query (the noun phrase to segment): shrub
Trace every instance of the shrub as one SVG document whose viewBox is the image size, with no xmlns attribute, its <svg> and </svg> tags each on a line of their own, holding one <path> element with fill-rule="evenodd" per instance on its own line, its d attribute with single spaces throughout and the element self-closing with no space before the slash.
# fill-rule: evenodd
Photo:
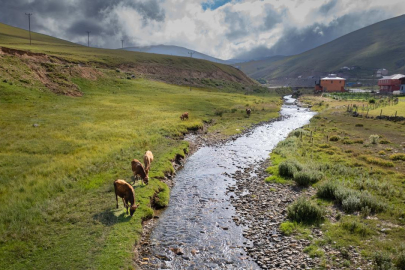
<svg viewBox="0 0 405 270">
<path fill-rule="evenodd" d="M 356 124 L 355 127 L 363 127 L 363 124 Z"/>
<path fill-rule="evenodd" d="M 392 261 L 388 253 L 385 253 L 379 252 L 374 254 L 373 259 L 375 265 L 375 269 L 378 270 L 391 270 L 392 268 Z"/>
<path fill-rule="evenodd" d="M 353 221 L 349 222 L 343 222 L 341 225 L 344 229 L 349 231 L 349 232 L 353 234 L 357 234 L 363 237 L 364 237 L 371 234 L 372 232 L 367 226 L 366 224 L 360 223 L 356 221 Z"/>
<path fill-rule="evenodd" d="M 339 141 L 341 139 L 340 136 L 336 135 L 334 135 L 330 137 L 329 140 L 330 141 Z"/>
<path fill-rule="evenodd" d="M 371 104 L 375 104 L 376 103 L 375 98 L 374 100 L 373 98 L 369 100 L 370 105 Z"/>
<path fill-rule="evenodd" d="M 298 199 L 298 200 L 288 207 L 287 211 L 287 215 L 290 220 L 303 223 L 308 224 L 320 223 L 323 219 L 324 212 L 323 211 L 320 207 L 314 204 L 307 198 L 302 197 Z"/>
<path fill-rule="evenodd" d="M 375 135 L 370 135 L 369 138 L 370 143 L 374 144 L 378 144 L 379 140 L 379 135 L 373 134 Z"/>
<path fill-rule="evenodd" d="M 395 265 L 398 269 L 403 270 L 405 269 L 405 251 L 401 251 L 395 260 Z"/>
<path fill-rule="evenodd" d="M 344 141 L 343 139 L 343 144 L 354 144 L 354 141 L 349 139 L 345 139 Z"/>
<path fill-rule="evenodd" d="M 235 108 L 231 109 L 231 113 L 235 113 L 237 110 L 238 109 Z"/>
<path fill-rule="evenodd" d="M 391 142 L 389 140 L 383 139 L 378 142 L 381 144 L 390 144 Z"/>
<path fill-rule="evenodd" d="M 329 181 L 318 187 L 317 194 L 318 197 L 321 198 L 325 199 L 334 200 L 335 198 L 335 193 L 338 187 L 338 186 L 337 182 L 331 181 Z"/>
<path fill-rule="evenodd" d="M 391 162 L 384 159 L 379 158 L 370 156 L 360 156 L 360 158 L 368 162 L 369 163 L 385 167 L 394 167 L 394 163 Z"/>
<path fill-rule="evenodd" d="M 321 144 L 317 146 L 320 148 L 328 148 L 332 147 L 328 144 Z"/>
<path fill-rule="evenodd" d="M 293 178 L 295 182 L 299 185 L 303 186 L 307 186 L 311 184 L 315 183 L 322 179 L 323 175 L 323 173 L 318 171 L 312 170 L 304 170 L 302 171 L 298 171 L 294 173 Z"/>
<path fill-rule="evenodd" d="M 383 150 L 382 150 L 377 153 L 380 155 L 386 155 L 385 151 Z"/>
<path fill-rule="evenodd" d="M 301 135 L 302 132 L 302 135 L 306 135 L 308 132 L 306 130 L 302 129 L 297 129 L 293 131 L 293 135 L 296 137 L 300 137 Z"/>
<path fill-rule="evenodd" d="M 391 160 L 400 160 L 405 161 L 405 154 L 403 153 L 395 153 L 397 154 L 392 154 L 390 157 Z"/>
<path fill-rule="evenodd" d="M 362 144 L 363 144 L 364 141 L 361 139 L 357 139 L 353 141 L 355 142 L 353 143 Z"/>
<path fill-rule="evenodd" d="M 290 222 L 289 221 L 281 223 L 279 228 L 281 232 L 285 235 L 289 236 L 290 235 L 295 231 L 297 227 L 297 223 L 295 222 Z"/>
<path fill-rule="evenodd" d="M 325 254 L 324 253 L 321 249 L 319 249 L 314 245 L 310 245 L 305 248 L 304 249 L 303 251 L 308 254 L 311 258 L 317 257 L 321 257 Z"/>
<path fill-rule="evenodd" d="M 295 172 L 303 170 L 302 169 L 302 166 L 298 161 L 294 160 L 286 160 L 282 162 L 281 162 L 278 167 L 279 171 L 279 175 L 286 177 L 293 177 Z"/>
<path fill-rule="evenodd" d="M 360 193 L 360 201 L 361 207 L 367 207 L 373 212 L 380 212 L 386 209 L 387 208 L 385 204 L 381 201 L 377 199 L 369 193 L 366 191 L 364 191 Z"/>
<path fill-rule="evenodd" d="M 360 202 L 360 198 L 356 195 L 358 194 L 351 194 L 345 198 L 342 202 L 342 207 L 346 213 L 352 213 L 357 210 L 360 209 L 361 204 Z"/>
</svg>

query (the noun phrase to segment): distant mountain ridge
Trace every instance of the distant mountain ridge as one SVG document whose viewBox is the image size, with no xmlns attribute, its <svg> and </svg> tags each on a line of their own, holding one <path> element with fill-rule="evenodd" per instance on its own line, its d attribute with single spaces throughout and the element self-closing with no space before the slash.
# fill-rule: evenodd
<svg viewBox="0 0 405 270">
<path fill-rule="evenodd" d="M 243 72 L 252 78 L 271 80 L 288 77 L 292 78 L 302 76 L 314 76 L 330 72 L 339 72 L 344 67 L 355 67 L 350 71 L 345 71 L 345 73 L 371 77 L 374 74 L 376 69 L 385 68 L 389 70 L 389 74 L 400 73 L 405 73 L 405 14 L 397 17 L 379 22 L 355 31 L 325 44 L 300 54 L 279 59 L 275 57 L 257 61 L 252 61 L 238 64 Z"/>
<path fill-rule="evenodd" d="M 243 62 L 243 60 L 237 59 L 224 60 L 220 59 L 183 47 L 171 45 L 151 45 L 153 46 L 135 47 L 129 47 L 123 48 L 123 50 L 150 53 L 168 55 L 187 57 L 191 57 L 191 52 L 193 58 L 201 59 L 206 60 L 217 63 L 228 64 L 234 64 L 239 62 Z"/>
</svg>

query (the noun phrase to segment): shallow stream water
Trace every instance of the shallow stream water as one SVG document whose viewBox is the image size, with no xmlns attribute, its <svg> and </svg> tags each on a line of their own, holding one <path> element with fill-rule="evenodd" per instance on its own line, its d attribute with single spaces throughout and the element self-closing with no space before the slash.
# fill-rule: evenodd
<svg viewBox="0 0 405 270">
<path fill-rule="evenodd" d="M 282 120 L 262 125 L 254 129 L 247 134 L 219 146 L 202 147 L 188 158 L 184 168 L 178 172 L 175 178 L 175 185 L 171 191 L 171 197 L 169 206 L 161 215 L 158 223 L 151 234 L 151 245 L 152 253 L 160 269 L 261 269 L 258 265 L 246 255 L 242 247 L 252 245 L 242 234 L 244 228 L 234 223 L 235 210 L 228 200 L 232 194 L 226 189 L 236 183 L 230 175 L 253 164 L 258 164 L 269 157 L 269 154 L 280 141 L 284 140 L 291 131 L 308 123 L 315 113 L 303 108 L 299 108 L 293 104 L 295 100 L 288 96 L 285 101 L 280 113 Z"/>
</svg>

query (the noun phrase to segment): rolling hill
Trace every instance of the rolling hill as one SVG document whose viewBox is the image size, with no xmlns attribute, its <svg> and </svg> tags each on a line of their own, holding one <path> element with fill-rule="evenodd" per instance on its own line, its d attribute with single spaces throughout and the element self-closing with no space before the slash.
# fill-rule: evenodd
<svg viewBox="0 0 405 270">
<path fill-rule="evenodd" d="M 323 45 L 298 55 L 291 56 L 277 61 L 271 58 L 263 61 L 254 61 L 238 64 L 245 73 L 249 76 L 256 79 L 263 78 L 267 80 L 272 80 L 284 77 L 310 76 L 319 74 L 325 72 L 336 72 L 345 66 L 357 66 L 352 75 L 370 76 L 374 73 L 374 69 L 384 68 L 388 69 L 390 74 L 405 72 L 405 27 L 405 15 L 383 21 L 355 31 Z"/>
<path fill-rule="evenodd" d="M 178 56 L 186 57 L 190 57 L 190 53 L 193 53 L 192 57 L 194 58 L 206 60 L 217 63 L 228 64 L 232 64 L 243 61 L 235 59 L 225 60 L 219 59 L 199 52 L 182 47 L 178 46 L 168 45 L 152 45 L 154 46 L 136 47 L 131 47 L 123 48 L 123 50 L 132 51 L 151 53 L 158 54 Z"/>
<path fill-rule="evenodd" d="M 80 65 L 80 67 L 117 69 L 125 73 L 123 76 L 140 76 L 177 85 L 204 86 L 231 88 L 238 84 L 242 85 L 255 87 L 256 83 L 239 70 L 231 66 L 204 60 L 187 57 L 182 57 L 121 50 L 104 49 L 87 47 L 49 36 L 32 32 L 32 45 L 30 45 L 28 31 L 0 23 L 0 54 L 19 56 L 26 64 L 34 62 L 37 63 L 36 71 L 47 77 L 49 70 L 45 72 L 46 66 L 48 62 L 57 62 L 61 65 L 56 67 L 60 73 L 65 73 L 69 70 L 64 66 L 69 65 Z M 28 61 L 29 56 L 34 61 Z"/>
</svg>

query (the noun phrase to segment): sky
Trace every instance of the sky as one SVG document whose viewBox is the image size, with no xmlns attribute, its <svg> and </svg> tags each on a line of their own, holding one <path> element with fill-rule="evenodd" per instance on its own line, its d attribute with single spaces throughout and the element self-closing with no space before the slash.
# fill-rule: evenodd
<svg viewBox="0 0 405 270">
<path fill-rule="evenodd" d="M 87 35 L 86 31 L 90 31 L 90 45 L 95 47 L 112 48 L 119 48 L 123 38 L 125 47 L 157 45 L 163 44 L 181 46 L 222 59 L 255 59 L 277 55 L 291 55 L 300 53 L 318 46 L 351 32 L 380 21 L 405 14 L 405 0 L 250 0 L 1 0 L 0 22 L 26 29 L 28 28 L 28 19 L 25 13 L 32 13 L 31 22 L 31 30 L 82 44 L 87 44 Z"/>
</svg>

